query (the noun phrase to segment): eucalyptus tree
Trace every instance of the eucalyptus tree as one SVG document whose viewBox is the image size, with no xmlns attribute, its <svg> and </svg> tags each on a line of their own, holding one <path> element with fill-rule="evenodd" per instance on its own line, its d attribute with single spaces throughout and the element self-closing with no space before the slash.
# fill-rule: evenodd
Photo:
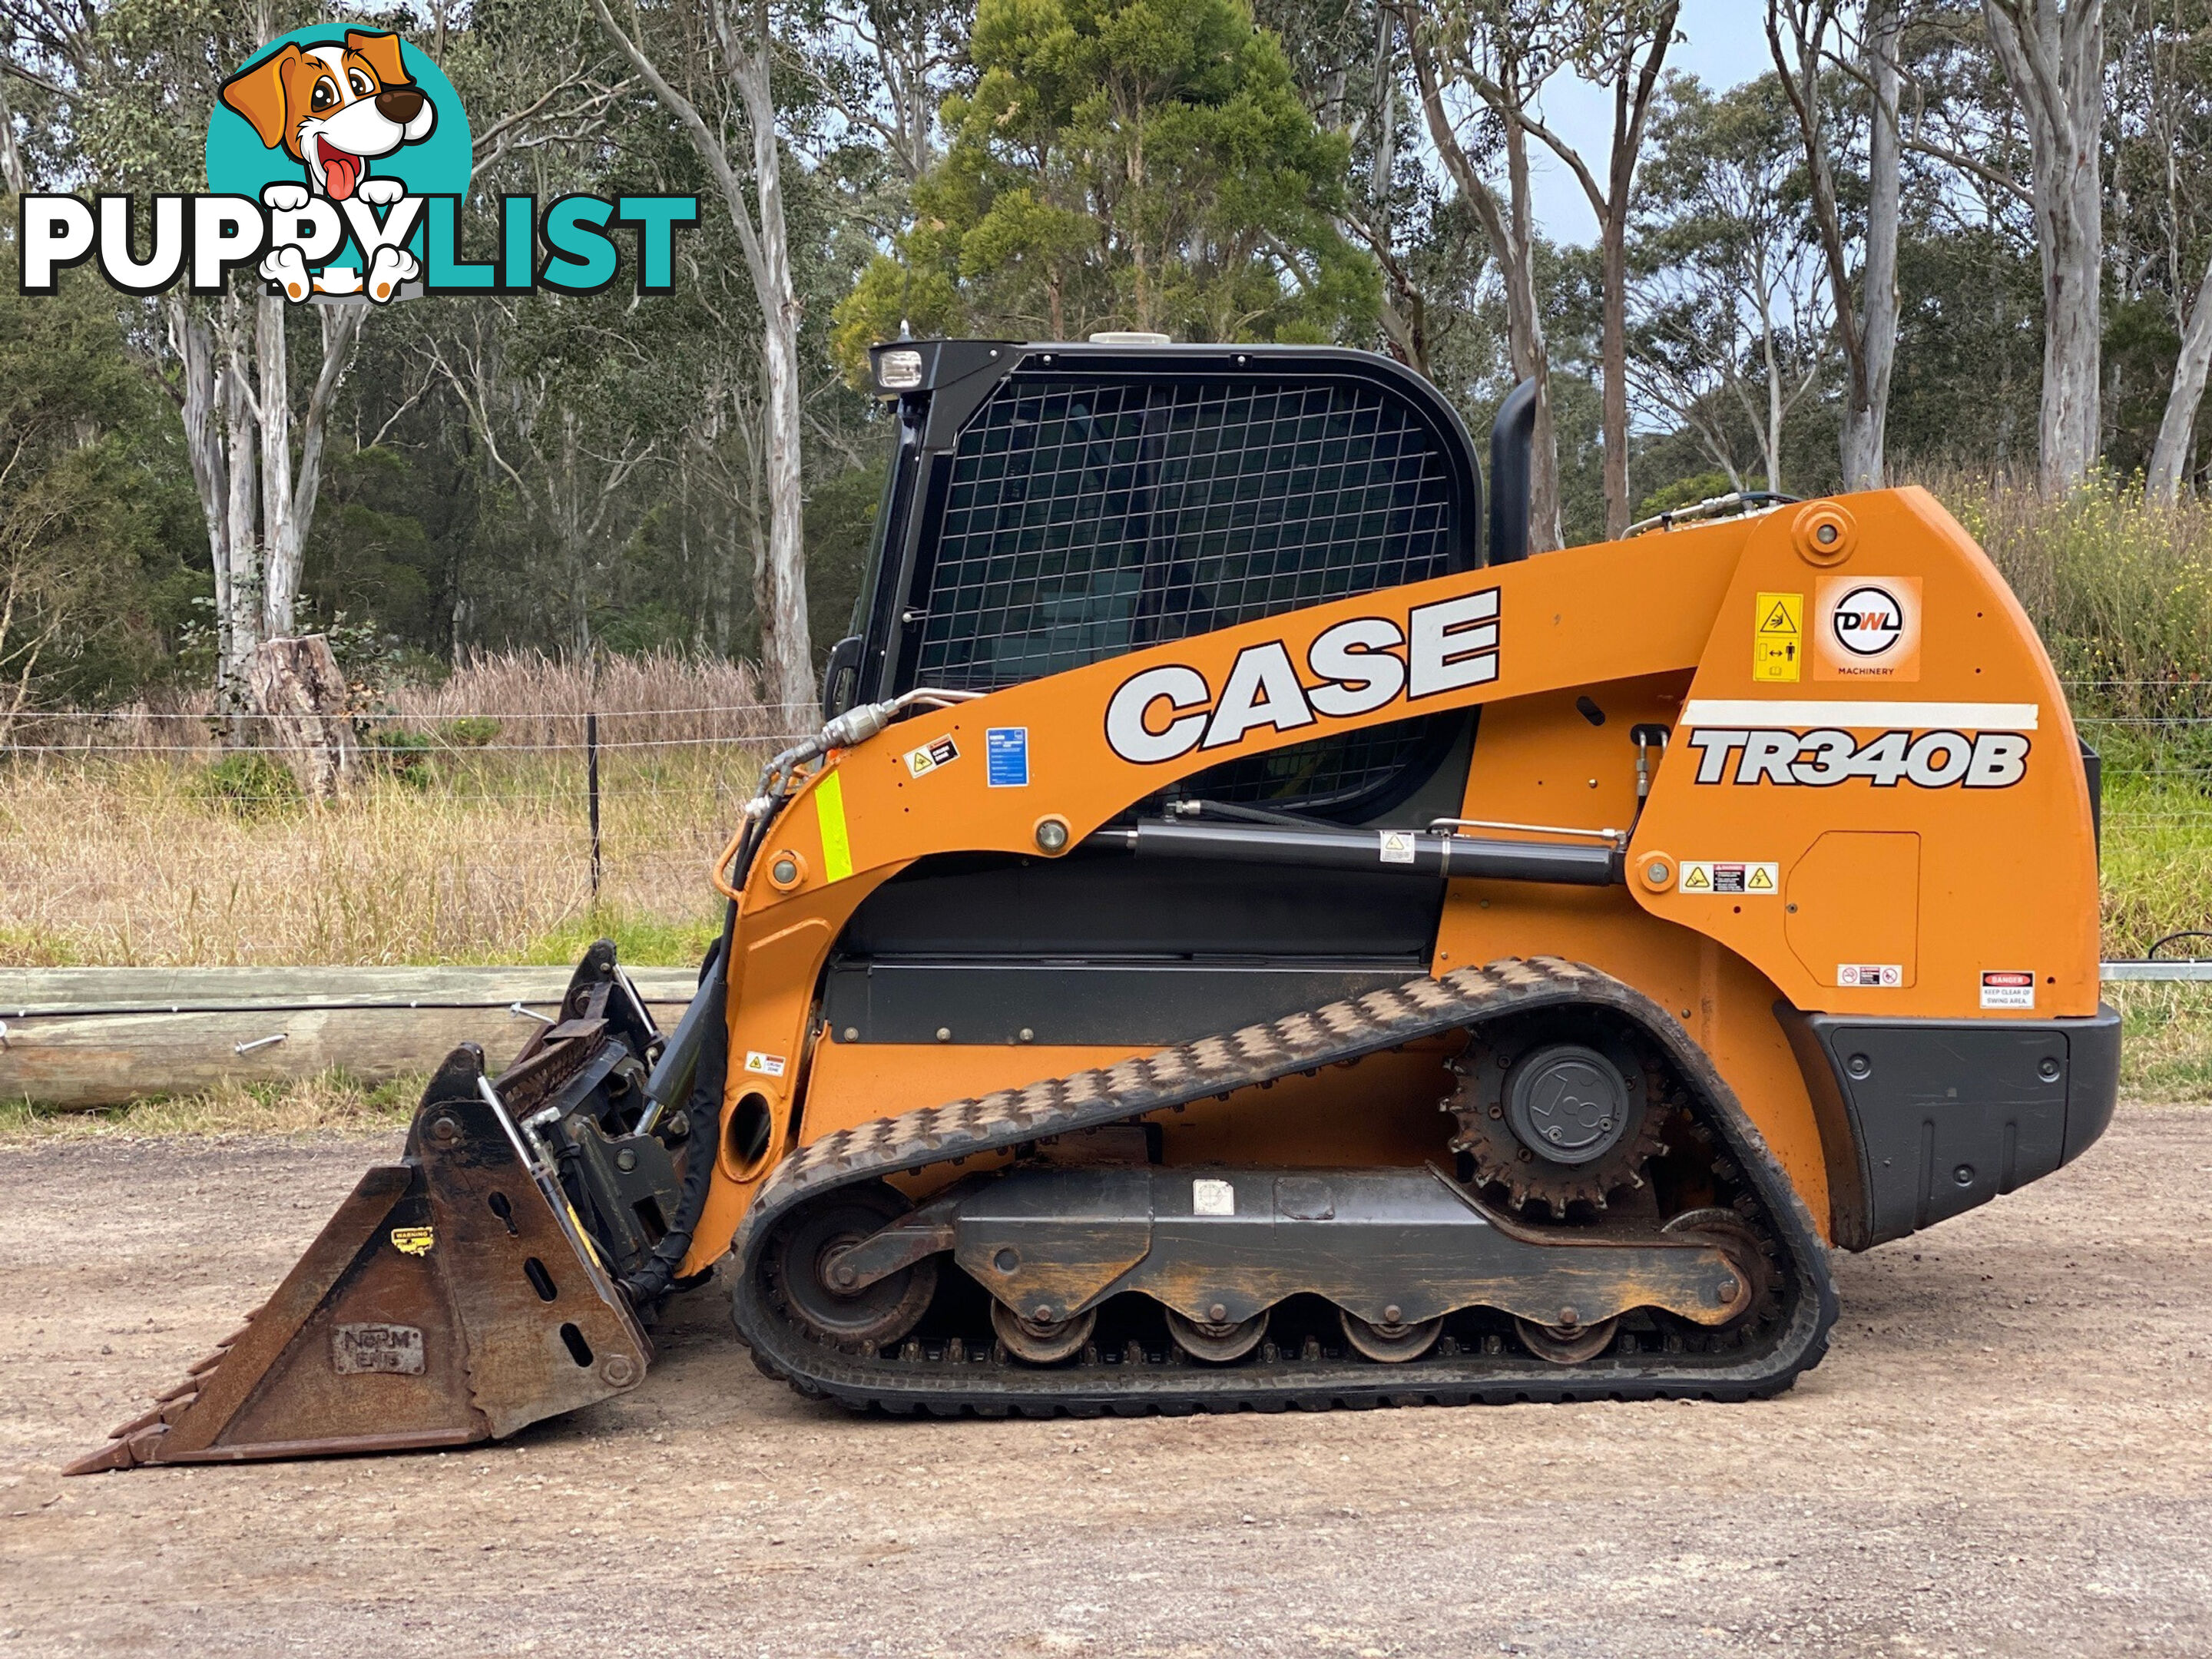
<svg viewBox="0 0 2212 1659">
<path fill-rule="evenodd" d="M 1514 379 L 1535 385 L 1530 473 L 1530 547 L 1538 551 L 1559 547 L 1562 542 L 1558 447 L 1552 404 L 1551 369 L 1536 272 L 1537 240 L 1528 145 L 1540 92 L 1551 77 L 1565 67 L 1576 37 L 1570 18 L 1549 0 L 1460 0 L 1433 14 L 1407 2 L 1401 11 L 1410 42 L 1410 68 L 1430 138 L 1456 190 L 1479 218 L 1496 258 L 1506 315 L 1508 351 Z M 1492 166 L 1503 165 L 1504 194 L 1492 180 Z M 1474 111 L 1453 96 L 1459 90 L 1473 95 Z"/>
<path fill-rule="evenodd" d="M 1746 482 L 1728 434 L 1738 422 L 1753 435 L 1765 488 L 1784 489 L 1784 434 L 1788 417 L 1821 386 L 1829 324 L 1823 262 L 1805 215 L 1805 167 L 1794 116 L 1779 80 L 1771 74 L 1716 96 L 1688 76 L 1671 76 L 1650 120 L 1650 152 L 1644 164 L 1633 212 L 1640 313 L 1631 374 L 1651 409 L 1692 428 L 1739 488 Z"/>
<path fill-rule="evenodd" d="M 627 5 L 619 17 L 607 0 L 591 0 L 592 13 L 640 78 L 678 122 L 709 173 L 740 246 L 761 317 L 765 441 L 764 471 L 769 528 L 759 580 L 761 656 L 771 699 L 793 710 L 814 702 L 815 676 L 809 635 L 804 523 L 804 402 L 799 349 L 804 307 L 796 287 L 785 204 L 784 152 L 774 73 L 782 49 L 769 0 L 708 0 L 698 11 L 660 4 Z"/>
<path fill-rule="evenodd" d="M 1844 378 L 1839 443 L 1844 488 L 1853 490 L 1879 488 L 1887 479 L 1887 421 L 1899 323 L 1898 259 L 1902 182 L 1899 126 L 1901 0 L 1768 0 L 1765 27 L 1771 52 L 1802 138 L 1808 213 L 1826 263 L 1835 341 L 1844 358 Z M 1838 118 L 1863 108 L 1863 119 L 1852 124 Z M 1854 171 L 1839 185 L 1839 164 Z M 1863 154 L 1862 178 L 1854 152 Z"/>
</svg>

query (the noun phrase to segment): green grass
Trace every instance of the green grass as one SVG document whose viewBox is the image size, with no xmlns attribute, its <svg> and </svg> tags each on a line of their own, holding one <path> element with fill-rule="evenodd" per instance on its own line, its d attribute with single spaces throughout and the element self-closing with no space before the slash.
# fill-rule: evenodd
<svg viewBox="0 0 2212 1659">
<path fill-rule="evenodd" d="M 94 1137 L 102 1135 L 168 1136 L 392 1132 L 406 1127 L 427 1082 L 422 1077 L 402 1077 L 374 1085 L 333 1069 L 312 1078 L 278 1083 L 232 1084 L 194 1096 L 142 1099 L 120 1107 L 90 1110 L 49 1109 L 21 1098 L 0 1101 L 0 1144 Z"/>
<path fill-rule="evenodd" d="M 603 937 L 615 940 L 621 963 L 634 967 L 696 968 L 720 933 L 721 921 L 719 912 L 679 920 L 632 910 L 602 908 L 564 924 L 535 939 L 514 961 L 529 965 L 565 965 L 574 963 L 593 941 Z"/>
<path fill-rule="evenodd" d="M 2109 983 L 2104 988 L 2105 1000 L 2120 1011 L 2123 1018 L 2121 1092 L 2124 1098 L 2160 1102 L 2212 1102 L 2212 984 Z"/>
<path fill-rule="evenodd" d="M 2123 774 L 2106 777 L 2101 861 L 2103 896 L 2102 954 L 2108 958 L 2142 957 L 2153 943 L 2172 932 L 2212 928 L 2212 799 L 2190 782 Z"/>
</svg>

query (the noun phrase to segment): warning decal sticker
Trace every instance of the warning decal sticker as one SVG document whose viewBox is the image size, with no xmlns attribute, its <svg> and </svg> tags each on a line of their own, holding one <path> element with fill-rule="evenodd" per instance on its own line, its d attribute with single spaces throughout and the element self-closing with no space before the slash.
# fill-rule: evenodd
<svg viewBox="0 0 2212 1659">
<path fill-rule="evenodd" d="M 1899 964 L 1844 963 L 1838 966 L 1836 982 L 1839 988 L 1895 988 L 1903 986 L 1902 968 Z"/>
<path fill-rule="evenodd" d="M 1746 861 L 1684 860 L 1680 866 L 1680 890 L 1696 896 L 1772 896 L 1778 890 L 1778 863 L 1775 861 Z"/>
<path fill-rule="evenodd" d="M 783 1077 L 786 1068 L 786 1057 L 780 1055 L 771 1054 L 759 1051 L 748 1051 L 744 1063 L 744 1070 L 750 1073 L 776 1078 Z"/>
<path fill-rule="evenodd" d="M 906 753 L 905 763 L 912 776 L 920 778 L 958 758 L 959 752 L 950 735 Z"/>
<path fill-rule="evenodd" d="M 2032 1011 L 2034 1006 L 2035 974 L 2024 970 L 1991 970 L 1983 972 L 1980 977 L 1980 1006 L 1984 1009 Z"/>
<path fill-rule="evenodd" d="M 434 1241 L 434 1231 L 432 1226 L 397 1227 L 390 1231 L 390 1239 L 394 1247 L 403 1254 L 418 1256 L 426 1255 L 432 1249 Z"/>
<path fill-rule="evenodd" d="M 1385 830 L 1378 832 L 1380 839 L 1380 861 L 1386 864 L 1413 865 L 1415 861 L 1415 841 L 1413 832 Z"/>
<path fill-rule="evenodd" d="M 1752 678 L 1761 683 L 1796 683 L 1801 680 L 1804 650 L 1802 622 L 1804 605 L 1803 594 L 1794 592 L 1760 592 L 1756 595 Z"/>
</svg>

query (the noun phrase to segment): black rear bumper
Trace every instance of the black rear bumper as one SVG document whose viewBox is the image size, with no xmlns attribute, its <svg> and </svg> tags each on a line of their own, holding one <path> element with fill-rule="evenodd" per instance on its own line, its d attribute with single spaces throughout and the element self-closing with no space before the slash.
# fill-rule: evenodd
<svg viewBox="0 0 2212 1659">
<path fill-rule="evenodd" d="M 1862 1249 L 1910 1234 L 2049 1174 L 2092 1145 L 2110 1124 L 2118 1096 L 2120 1016 L 2106 1005 L 2094 1017 L 2019 1021 L 1884 1020 L 1859 1016 L 1806 1013 L 1783 1004 L 1777 1010 L 1803 1068 L 1826 1153 L 1834 1241 L 1846 1249 Z"/>
</svg>

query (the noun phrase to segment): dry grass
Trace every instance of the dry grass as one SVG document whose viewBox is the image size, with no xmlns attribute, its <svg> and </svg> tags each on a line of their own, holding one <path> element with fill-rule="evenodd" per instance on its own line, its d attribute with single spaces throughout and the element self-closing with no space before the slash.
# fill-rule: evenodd
<svg viewBox="0 0 2212 1659">
<path fill-rule="evenodd" d="M 403 1129 L 409 1121 L 427 1079 L 404 1077 L 372 1087 L 337 1071 L 289 1083 L 248 1085 L 234 1084 L 193 1097 L 138 1101 L 126 1107 L 94 1111 L 44 1109 L 22 1100 L 0 1102 L 0 1144 L 118 1134 L 142 1136 L 246 1134 L 362 1133 Z"/>
<path fill-rule="evenodd" d="M 2212 1103 L 2212 983 L 2113 982 L 2104 987 L 2104 998 L 2123 1014 L 2121 1089 L 2124 1098 L 2159 1102 Z"/>
<path fill-rule="evenodd" d="M 680 964 L 698 959 L 718 911 L 706 874 L 783 722 L 756 702 L 749 671 L 658 658 L 600 665 L 596 679 L 574 666 L 507 657 L 460 672 L 439 690 L 406 694 L 407 720 L 374 722 L 368 732 L 424 733 L 406 748 L 372 744 L 368 775 L 332 805 L 231 798 L 210 787 L 216 749 L 161 750 L 189 721 L 141 711 L 113 726 L 91 722 L 75 753 L 25 753 L 0 772 L 0 966 L 459 963 L 563 959 L 599 931 L 612 933 L 633 960 Z M 613 712 L 600 720 L 603 876 L 598 904 L 592 898 L 582 714 L 593 706 Z M 497 721 L 452 732 L 462 717 Z"/>
<path fill-rule="evenodd" d="M 197 787 L 193 769 L 160 760 L 20 766 L 0 776 L 0 843 L 6 846 L 7 879 L 0 890 L 0 965 L 372 964 L 535 960 L 550 940 L 588 935 L 593 926 L 647 937 L 706 932 L 716 908 L 705 873 L 758 769 L 753 753 L 731 750 L 668 763 L 611 764 L 603 803 L 604 881 L 596 910 L 590 890 L 588 823 L 581 781 L 549 763 L 532 762 L 447 789 L 374 779 L 333 808 L 293 806 L 242 813 Z"/>
</svg>

